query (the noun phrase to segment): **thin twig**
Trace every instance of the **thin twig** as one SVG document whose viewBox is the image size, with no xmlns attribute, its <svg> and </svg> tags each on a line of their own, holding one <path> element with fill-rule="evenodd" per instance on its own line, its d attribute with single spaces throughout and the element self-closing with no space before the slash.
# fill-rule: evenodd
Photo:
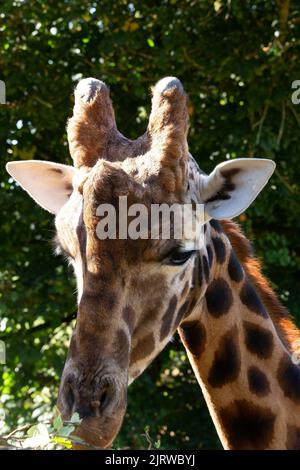
<svg viewBox="0 0 300 470">
<path fill-rule="evenodd" d="M 146 430 L 145 433 L 140 435 L 143 437 L 145 437 L 148 443 L 148 450 L 152 450 L 153 446 L 149 433 Z"/>
<path fill-rule="evenodd" d="M 8 440 L 9 439 L 15 434 L 24 430 L 27 429 L 33 425 L 31 424 L 25 424 L 27 425 L 23 425 L 18 428 L 17 428 L 9 433 L 8 435 L 4 436 L 2 436 L 2 439 Z"/>
<path fill-rule="evenodd" d="M 256 138 L 256 144 L 257 146 L 260 142 L 263 126 L 268 113 L 269 107 L 269 102 L 266 102 L 261 119 L 256 123 L 255 123 L 253 127 L 255 128 L 257 125 L 259 126 Z"/>
<path fill-rule="evenodd" d="M 279 9 L 279 15 L 280 29 L 282 33 L 285 31 L 289 14 L 290 0 L 277 0 L 278 5 Z"/>
<path fill-rule="evenodd" d="M 54 106 L 50 103 L 49 103 L 42 99 L 38 96 L 34 95 L 36 96 L 33 96 L 34 99 L 46 107 L 50 108 L 51 110 L 53 107 Z"/>
<path fill-rule="evenodd" d="M 297 47 L 300 45 L 300 40 L 296 40 L 292 42 L 288 42 L 283 46 L 281 54 L 282 54 L 286 53 L 289 49 Z"/>
<path fill-rule="evenodd" d="M 49 320 L 41 324 L 35 326 L 27 330 L 22 330 L 14 331 L 8 334 L 4 335 L 0 335 L 0 340 L 4 340 L 4 341 L 14 336 L 19 335 L 26 335 L 32 334 L 50 327 L 54 329 L 61 325 L 65 323 L 69 323 L 74 319 L 76 318 L 76 312 L 73 312 L 73 313 L 62 319 L 61 318 L 61 322 L 57 325 L 52 324 Z"/>
<path fill-rule="evenodd" d="M 281 174 L 277 168 L 275 171 L 275 173 L 278 177 L 280 180 L 289 191 L 293 194 L 297 194 L 297 190 L 296 192 L 293 188 L 286 180 Z"/>
<path fill-rule="evenodd" d="M 182 51 L 185 58 L 189 63 L 199 70 L 203 71 L 203 67 L 194 60 L 188 53 L 185 47 L 183 45 L 182 47 Z"/>
<path fill-rule="evenodd" d="M 293 105 L 289 102 L 288 101 L 287 105 L 290 110 L 294 116 L 297 123 L 300 129 L 300 118 L 294 107 L 294 105 Z"/>
<path fill-rule="evenodd" d="M 284 100 L 282 103 L 282 109 L 280 126 L 277 139 L 277 147 L 279 150 L 280 146 L 280 143 L 283 135 L 285 123 L 286 115 L 286 105 Z"/>
</svg>

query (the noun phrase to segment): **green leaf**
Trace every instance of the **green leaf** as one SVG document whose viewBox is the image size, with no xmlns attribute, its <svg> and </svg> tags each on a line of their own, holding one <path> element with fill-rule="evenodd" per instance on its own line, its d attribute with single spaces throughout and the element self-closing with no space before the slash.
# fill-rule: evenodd
<svg viewBox="0 0 300 470">
<path fill-rule="evenodd" d="M 81 419 L 79 415 L 80 414 L 76 412 L 74 413 L 73 414 L 70 420 L 71 423 L 77 424 L 81 423 L 82 420 Z"/>
<path fill-rule="evenodd" d="M 40 423 L 36 425 L 35 425 L 28 429 L 27 434 L 28 437 L 34 437 L 44 434 L 42 435 L 47 435 L 48 433 L 47 425 Z"/>
<path fill-rule="evenodd" d="M 62 427 L 59 432 L 59 436 L 65 437 L 69 437 L 71 433 L 75 430 L 75 426 L 69 425 Z"/>
<path fill-rule="evenodd" d="M 155 47 L 155 44 L 153 39 L 152 38 L 148 38 L 147 41 L 147 42 L 150 48 L 151 46 L 151 48 Z"/>
<path fill-rule="evenodd" d="M 22 447 L 25 448 L 43 448 L 48 445 L 50 441 L 50 437 L 49 435 L 47 426 L 45 424 L 39 423 L 39 424 L 32 426 L 27 432 L 28 439 L 27 437 L 22 443 Z"/>
<path fill-rule="evenodd" d="M 60 415 L 59 415 L 54 419 L 53 424 L 53 426 L 56 431 L 59 431 L 63 426 L 63 421 Z"/>
</svg>

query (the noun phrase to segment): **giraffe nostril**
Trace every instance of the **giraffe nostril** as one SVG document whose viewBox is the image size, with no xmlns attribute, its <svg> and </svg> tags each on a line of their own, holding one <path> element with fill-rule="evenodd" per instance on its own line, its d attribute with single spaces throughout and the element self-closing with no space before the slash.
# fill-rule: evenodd
<svg viewBox="0 0 300 470">
<path fill-rule="evenodd" d="M 72 384 L 67 384 L 65 392 L 65 400 L 69 410 L 73 411 L 75 403 L 75 397 L 73 389 L 71 385 Z"/>
<path fill-rule="evenodd" d="M 108 416 L 112 410 L 114 403 L 117 398 L 115 384 L 109 379 L 105 378 L 96 382 L 95 384 L 91 383 L 85 384 L 79 381 L 78 377 L 71 376 L 66 378 L 60 390 L 59 401 L 58 399 L 59 405 L 63 411 L 65 419 L 69 419 L 69 417 L 72 413 L 77 412 L 82 420 L 89 417 L 95 417 L 99 418 L 103 414 Z"/>
<path fill-rule="evenodd" d="M 102 411 L 105 409 L 108 404 L 109 401 L 108 390 L 106 387 L 102 392 L 102 393 L 100 397 L 100 407 Z"/>
</svg>

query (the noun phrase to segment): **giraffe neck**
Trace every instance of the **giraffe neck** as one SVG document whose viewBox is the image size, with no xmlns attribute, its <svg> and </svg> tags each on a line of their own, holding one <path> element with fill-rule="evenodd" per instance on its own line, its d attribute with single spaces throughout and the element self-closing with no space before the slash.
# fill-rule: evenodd
<svg viewBox="0 0 300 470">
<path fill-rule="evenodd" d="M 181 323 L 179 332 L 195 374 L 201 387 L 217 431 L 223 446 L 228 449 L 300 449 L 300 368 L 294 364 L 292 355 L 277 327 L 262 301 L 257 288 L 252 282 L 248 272 L 239 261 L 226 235 L 212 232 L 211 248 L 213 252 L 211 269 L 205 296 L 197 305 L 192 314 Z"/>
</svg>

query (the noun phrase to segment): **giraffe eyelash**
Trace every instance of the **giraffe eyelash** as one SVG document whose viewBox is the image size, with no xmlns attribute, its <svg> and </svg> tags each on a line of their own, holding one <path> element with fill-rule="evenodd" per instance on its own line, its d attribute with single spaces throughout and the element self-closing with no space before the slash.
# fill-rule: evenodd
<svg viewBox="0 0 300 470">
<path fill-rule="evenodd" d="M 171 250 L 164 260 L 164 264 L 176 266 L 180 266 L 183 265 L 195 254 L 196 250 L 194 249 L 184 249 L 186 248 L 183 243 L 180 243 Z"/>
</svg>

